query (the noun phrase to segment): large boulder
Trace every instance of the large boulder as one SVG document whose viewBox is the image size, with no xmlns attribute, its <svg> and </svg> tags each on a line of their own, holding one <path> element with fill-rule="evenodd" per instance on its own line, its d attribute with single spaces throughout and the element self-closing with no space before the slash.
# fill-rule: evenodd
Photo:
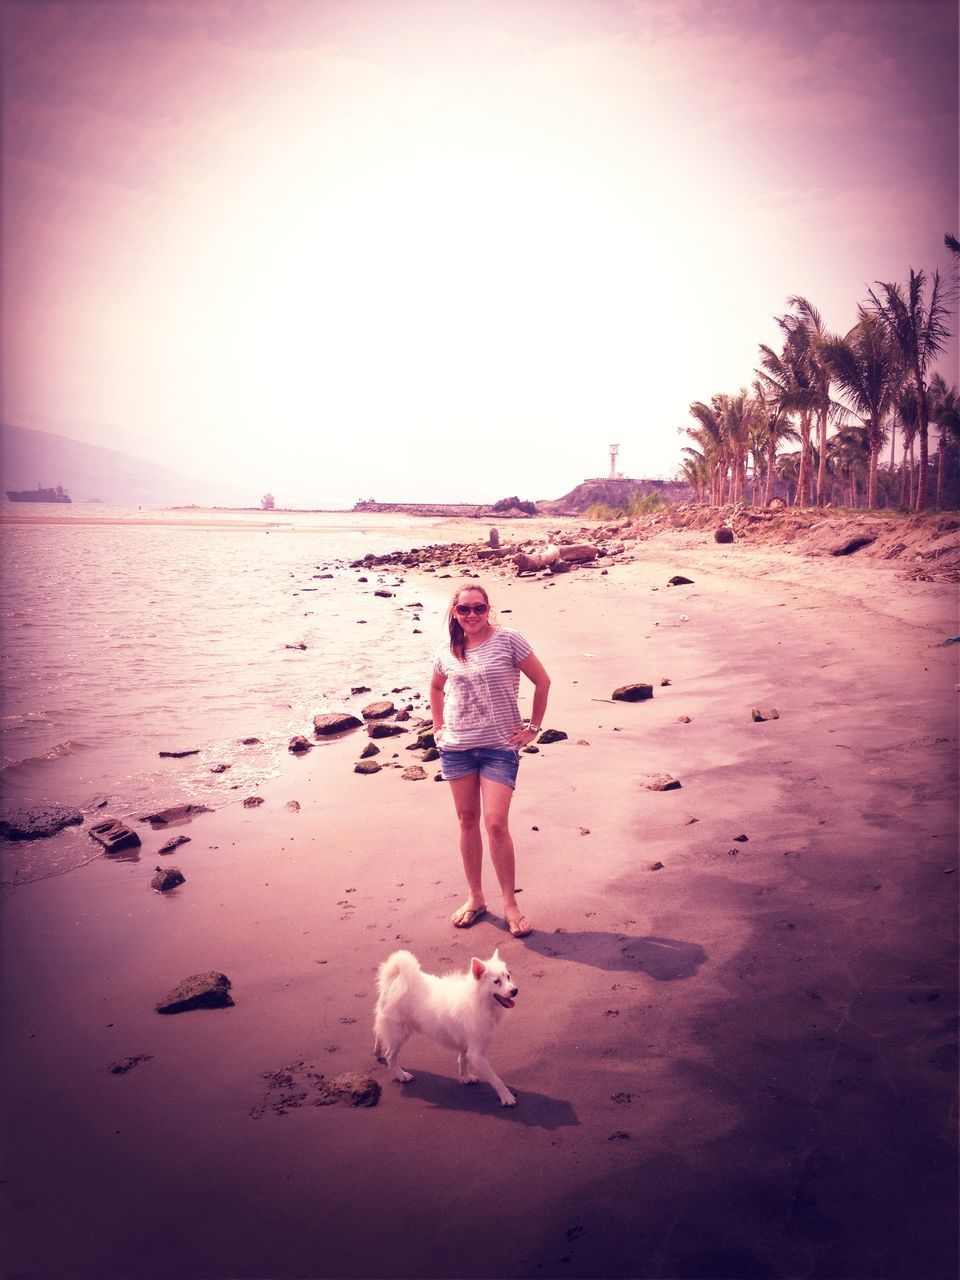
<svg viewBox="0 0 960 1280">
<path fill-rule="evenodd" d="M 157 866 L 150 883 L 151 888 L 160 893 L 165 893 L 185 883 L 185 877 L 179 868 L 173 867 L 162 868 Z"/>
<path fill-rule="evenodd" d="M 337 713 L 323 713 L 314 717 L 314 730 L 317 737 L 335 735 L 361 726 L 362 721 L 352 714 L 345 712 Z"/>
<path fill-rule="evenodd" d="M 107 853 L 116 853 L 129 848 L 139 847 L 142 843 L 139 835 L 117 819 L 106 819 L 90 827 L 87 833 L 102 845 Z"/>
<path fill-rule="evenodd" d="M 548 745 L 560 741 L 565 740 L 569 737 L 565 731 L 554 729 L 547 729 L 540 734 L 537 740 L 540 745 Z"/>
<path fill-rule="evenodd" d="M 179 825 L 187 823 L 199 814 L 212 811 L 208 806 L 189 803 L 181 805 L 174 806 L 150 815 L 143 815 L 139 820 L 150 824 L 153 829 L 162 829 L 170 825 Z"/>
<path fill-rule="evenodd" d="M 646 788 L 653 791 L 664 791 L 677 789 L 681 789 L 681 784 L 678 780 L 667 774 L 658 773 L 648 775 L 644 778 L 643 783 Z"/>
<path fill-rule="evenodd" d="M 184 844 L 190 842 L 190 838 L 182 834 L 171 838 L 158 848 L 158 854 L 165 855 L 171 853 Z"/>
<path fill-rule="evenodd" d="M 401 734 L 406 731 L 402 725 L 380 721 L 373 721 L 367 724 L 368 735 L 372 738 L 382 738 Z"/>
<path fill-rule="evenodd" d="M 0 835 L 10 841 L 23 841 L 53 836 L 69 825 L 80 825 L 83 821 L 83 816 L 80 812 L 57 805 L 23 806 L 6 810 L 0 816 Z"/>
<path fill-rule="evenodd" d="M 372 1107 L 378 1104 L 381 1094 L 381 1087 L 378 1081 L 369 1074 L 357 1072 L 347 1072 L 336 1077 L 328 1083 L 324 1082 L 324 1088 L 329 1094 L 334 1095 L 340 1100 L 354 1107 Z"/>
<path fill-rule="evenodd" d="M 394 715 L 396 709 L 394 703 L 387 699 L 373 702 L 362 709 L 361 714 L 364 720 L 370 720 L 387 718 Z"/>
<path fill-rule="evenodd" d="M 653 688 L 651 684 L 639 682 L 618 687 L 611 695 L 613 701 L 620 701 L 635 702 L 648 699 L 653 697 Z"/>
<path fill-rule="evenodd" d="M 204 1008 L 219 1008 L 232 1006 L 234 1002 L 229 993 L 232 983 L 223 973 L 212 971 L 191 976 L 181 981 L 168 996 L 157 1003 L 156 1012 L 163 1014 L 170 1014 Z"/>
</svg>

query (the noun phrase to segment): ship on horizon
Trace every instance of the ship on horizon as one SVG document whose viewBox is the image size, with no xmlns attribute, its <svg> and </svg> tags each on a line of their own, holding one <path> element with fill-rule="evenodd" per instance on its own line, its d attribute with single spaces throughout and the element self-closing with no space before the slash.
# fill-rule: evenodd
<svg viewBox="0 0 960 1280">
<path fill-rule="evenodd" d="M 71 499 L 59 483 L 53 488 L 45 488 L 38 483 L 36 490 L 6 491 L 6 495 L 9 501 L 14 502 L 59 503 L 71 503 Z"/>
</svg>

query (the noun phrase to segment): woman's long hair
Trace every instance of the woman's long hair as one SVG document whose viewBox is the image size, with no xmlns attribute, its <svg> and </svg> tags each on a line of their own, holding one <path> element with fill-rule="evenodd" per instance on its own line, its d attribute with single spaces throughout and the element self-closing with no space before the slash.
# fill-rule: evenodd
<svg viewBox="0 0 960 1280">
<path fill-rule="evenodd" d="M 466 645 L 466 635 L 460 624 L 455 612 L 455 607 L 461 594 L 471 591 L 481 594 L 488 607 L 488 622 L 490 604 L 489 597 L 485 589 L 478 585 L 460 586 L 454 593 L 449 607 L 448 624 L 451 651 L 460 662 L 464 661 Z"/>
</svg>

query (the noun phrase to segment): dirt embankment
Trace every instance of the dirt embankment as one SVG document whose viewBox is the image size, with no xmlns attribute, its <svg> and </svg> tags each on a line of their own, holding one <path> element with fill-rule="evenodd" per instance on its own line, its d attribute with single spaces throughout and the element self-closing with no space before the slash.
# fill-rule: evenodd
<svg viewBox="0 0 960 1280">
<path fill-rule="evenodd" d="M 783 508 L 754 508 L 738 506 L 712 510 L 685 504 L 659 513 L 641 522 L 636 535 L 650 538 L 662 529 L 733 529 L 734 540 L 783 547 L 811 556 L 842 556 L 851 554 L 897 562 L 908 578 L 935 581 L 960 581 L 960 513 L 954 512 L 917 515 L 839 510 L 795 510 Z"/>
<path fill-rule="evenodd" d="M 453 566 L 488 571 L 499 566 L 512 573 L 533 571 L 523 558 L 540 556 L 550 543 L 562 549 L 576 543 L 595 549 L 595 557 L 553 564 L 553 571 L 576 569 L 579 563 L 615 563 L 631 559 L 632 547 L 666 533 L 701 532 L 706 538 L 781 548 L 812 557 L 846 556 L 893 561 L 905 578 L 945 582 L 960 581 L 960 512 L 917 515 L 836 510 L 794 510 L 781 507 L 753 508 L 740 505 L 711 509 L 690 503 L 666 506 L 654 514 L 636 519 L 583 522 L 569 518 L 555 528 L 541 523 L 527 532 L 520 521 L 512 532 L 525 535 L 493 548 L 476 542 L 436 544 L 411 551 L 364 557 L 355 567 L 385 564 L 447 568 Z"/>
</svg>

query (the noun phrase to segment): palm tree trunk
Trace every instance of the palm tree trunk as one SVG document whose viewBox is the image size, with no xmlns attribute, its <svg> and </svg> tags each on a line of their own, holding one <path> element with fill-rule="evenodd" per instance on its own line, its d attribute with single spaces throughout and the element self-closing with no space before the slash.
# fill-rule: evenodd
<svg viewBox="0 0 960 1280">
<path fill-rule="evenodd" d="M 795 499 L 795 505 L 804 505 L 808 466 L 809 440 L 810 424 L 807 415 L 803 414 L 800 421 L 801 439 L 801 447 Z"/>
<path fill-rule="evenodd" d="M 929 453 L 927 399 L 922 377 L 919 367 L 915 367 L 916 390 L 917 394 L 919 427 L 918 431 L 920 444 L 919 455 L 919 475 L 915 510 L 920 511 L 926 510 L 927 502 Z"/>
<path fill-rule="evenodd" d="M 867 499 L 867 508 L 871 510 L 875 509 L 877 504 L 877 477 L 879 454 L 879 443 L 871 443 L 868 476 Z"/>
<path fill-rule="evenodd" d="M 917 498 L 918 480 L 915 450 L 915 441 L 911 439 L 910 448 L 910 456 L 909 473 L 910 479 L 909 500 L 908 509 L 913 509 L 916 503 Z"/>
<path fill-rule="evenodd" d="M 771 435 L 768 440 L 767 463 L 767 468 L 764 501 L 764 506 L 769 506 L 772 499 L 772 495 L 776 449 L 774 440 Z"/>
<path fill-rule="evenodd" d="M 942 430 L 938 439 L 936 487 L 935 508 L 938 512 L 942 509 L 942 505 L 944 481 L 944 444 Z"/>
<path fill-rule="evenodd" d="M 826 448 L 827 416 L 825 410 L 821 409 L 818 412 L 818 437 L 819 459 L 816 487 L 816 502 L 818 506 L 824 506 L 826 501 L 825 487 L 826 483 L 826 474 L 827 452 Z"/>
</svg>

